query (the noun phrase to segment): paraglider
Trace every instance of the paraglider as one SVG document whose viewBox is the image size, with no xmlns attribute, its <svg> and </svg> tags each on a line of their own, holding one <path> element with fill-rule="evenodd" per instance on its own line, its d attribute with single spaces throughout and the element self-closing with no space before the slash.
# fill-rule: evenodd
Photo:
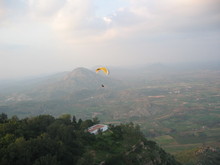
<svg viewBox="0 0 220 165">
<path fill-rule="evenodd" d="M 96 73 L 98 73 L 99 71 L 103 71 L 107 76 L 109 74 L 109 70 L 105 67 L 101 67 L 96 69 Z"/>
<path fill-rule="evenodd" d="M 103 71 L 105 75 L 109 75 L 109 70 L 105 67 L 101 67 L 96 69 L 96 73 L 101 72 L 99 71 Z M 103 83 L 101 86 L 102 87 L 104 87 Z"/>
</svg>

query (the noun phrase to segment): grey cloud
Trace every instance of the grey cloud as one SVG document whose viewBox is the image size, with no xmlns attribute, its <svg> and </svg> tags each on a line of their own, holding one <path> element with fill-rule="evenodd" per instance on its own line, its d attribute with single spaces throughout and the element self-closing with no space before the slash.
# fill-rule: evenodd
<svg viewBox="0 0 220 165">
<path fill-rule="evenodd" d="M 112 24 L 116 26 L 128 27 L 131 26 L 139 24 L 147 20 L 143 17 L 141 17 L 135 14 L 131 11 L 130 10 L 125 8 L 125 9 L 118 10 L 118 11 L 113 14 L 113 15 L 109 17 L 112 21 Z"/>
<path fill-rule="evenodd" d="M 45 17 L 51 19 L 51 17 L 55 15 L 60 10 L 65 6 L 68 1 L 69 0 L 26 0 L 28 4 L 29 8 L 29 12 L 35 16 L 38 17 Z"/>
</svg>

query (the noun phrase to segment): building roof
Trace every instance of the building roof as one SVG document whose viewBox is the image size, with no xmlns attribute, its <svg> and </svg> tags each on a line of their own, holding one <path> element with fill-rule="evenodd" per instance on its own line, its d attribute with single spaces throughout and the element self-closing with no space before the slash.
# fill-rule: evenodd
<svg viewBox="0 0 220 165">
<path fill-rule="evenodd" d="M 97 124 L 95 125 L 94 125 L 88 128 L 88 132 L 92 133 L 93 134 L 97 134 L 99 129 L 101 131 L 103 132 L 107 130 L 108 128 L 108 126 L 103 124 Z"/>
</svg>

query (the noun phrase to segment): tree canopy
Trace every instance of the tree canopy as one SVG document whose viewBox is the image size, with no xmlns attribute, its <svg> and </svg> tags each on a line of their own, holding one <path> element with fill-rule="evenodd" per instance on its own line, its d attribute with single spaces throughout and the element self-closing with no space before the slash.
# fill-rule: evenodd
<svg viewBox="0 0 220 165">
<path fill-rule="evenodd" d="M 139 165 L 143 164 L 164 165 L 175 165 L 180 164 L 169 154 L 168 154 L 154 142 L 146 139 L 140 130 L 139 126 L 130 123 L 118 125 L 109 125 L 108 131 L 104 132 L 100 131 L 97 135 L 91 134 L 87 131 L 87 128 L 100 122 L 97 118 L 83 121 L 81 118 L 77 120 L 75 116 L 71 117 L 70 115 L 63 115 L 57 118 L 49 115 L 42 115 L 34 117 L 19 119 L 15 116 L 9 119 L 6 114 L 0 114 L 0 164 L 7 165 L 31 165 L 29 164 L 38 165 L 48 164 L 59 165 L 73 164 L 78 165 L 94 165 L 98 164 L 107 165 L 115 164 L 122 165 Z"/>
</svg>

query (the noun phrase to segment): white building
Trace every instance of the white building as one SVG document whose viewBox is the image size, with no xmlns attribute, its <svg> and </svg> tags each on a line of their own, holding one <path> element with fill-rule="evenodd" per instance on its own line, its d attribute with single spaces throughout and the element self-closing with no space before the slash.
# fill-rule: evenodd
<svg viewBox="0 0 220 165">
<path fill-rule="evenodd" d="M 92 134 L 97 134 L 99 129 L 101 132 L 106 132 L 104 131 L 108 130 L 108 126 L 103 124 L 97 124 L 95 125 L 94 125 L 88 128 L 88 132 L 90 132 Z"/>
</svg>

